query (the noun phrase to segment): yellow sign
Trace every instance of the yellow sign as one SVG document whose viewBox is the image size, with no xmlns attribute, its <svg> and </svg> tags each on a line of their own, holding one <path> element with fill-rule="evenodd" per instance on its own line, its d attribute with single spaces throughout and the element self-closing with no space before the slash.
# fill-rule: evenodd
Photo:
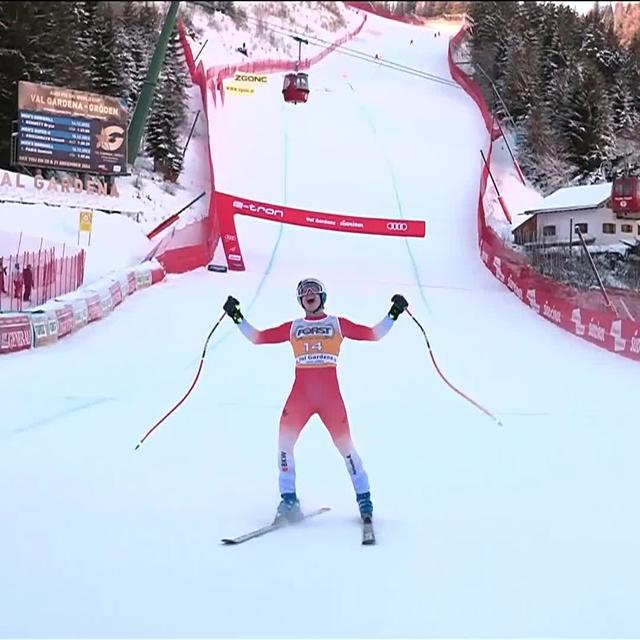
<svg viewBox="0 0 640 640">
<path fill-rule="evenodd" d="M 247 73 L 236 72 L 234 76 L 235 82 L 242 82 L 250 84 L 266 84 L 268 81 L 268 75 L 259 75 L 255 74 Z"/>
<path fill-rule="evenodd" d="M 83 231 L 91 233 L 92 229 L 92 225 L 93 213 L 91 210 L 81 210 L 79 216 L 79 231 Z"/>
<path fill-rule="evenodd" d="M 224 85 L 226 91 L 231 93 L 247 95 L 251 95 L 255 93 L 255 87 L 253 86 L 244 84 L 244 83 L 229 82 Z"/>
</svg>

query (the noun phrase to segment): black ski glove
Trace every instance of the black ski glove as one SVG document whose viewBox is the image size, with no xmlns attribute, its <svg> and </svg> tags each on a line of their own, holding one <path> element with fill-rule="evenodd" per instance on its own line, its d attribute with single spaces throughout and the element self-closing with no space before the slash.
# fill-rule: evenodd
<svg viewBox="0 0 640 640">
<path fill-rule="evenodd" d="M 392 298 L 392 306 L 388 314 L 394 322 L 399 316 L 402 313 L 406 310 L 408 306 L 408 302 L 403 296 L 399 294 L 395 294 Z"/>
<path fill-rule="evenodd" d="M 222 308 L 237 325 L 243 320 L 243 316 L 240 310 L 240 305 L 239 301 L 231 296 L 228 296 L 227 300 Z"/>
</svg>

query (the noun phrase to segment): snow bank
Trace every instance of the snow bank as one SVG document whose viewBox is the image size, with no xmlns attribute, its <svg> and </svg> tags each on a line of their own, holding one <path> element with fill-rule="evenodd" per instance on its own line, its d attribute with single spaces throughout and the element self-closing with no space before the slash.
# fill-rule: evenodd
<svg viewBox="0 0 640 640">
<path fill-rule="evenodd" d="M 530 215 L 523 212 L 537 207 L 545 197 L 529 184 L 523 184 L 513 162 L 504 138 L 494 141 L 491 156 L 491 171 L 499 192 L 511 216 L 511 222 L 508 221 L 502 208 L 499 203 L 496 191 L 490 179 L 487 186 L 485 207 L 486 223 L 506 242 L 512 243 L 513 239 L 512 231 L 528 219 Z"/>
<path fill-rule="evenodd" d="M 32 204 L 21 204 L 14 202 L 0 202 L 0 256 L 15 255 L 19 247 L 21 251 L 37 251 L 42 244 L 43 249 L 55 246 L 57 254 L 65 245 L 68 252 L 75 252 L 79 247 L 84 249 L 87 255 L 84 283 L 90 283 L 111 270 L 132 266 L 140 262 L 151 251 L 152 243 L 147 239 L 143 226 L 126 216 L 94 209 L 91 238 L 86 231 L 79 235 L 79 215 L 83 208 L 76 202 L 61 203 L 55 206 L 36 201 Z M 71 194 L 59 194 L 71 199 Z"/>
</svg>

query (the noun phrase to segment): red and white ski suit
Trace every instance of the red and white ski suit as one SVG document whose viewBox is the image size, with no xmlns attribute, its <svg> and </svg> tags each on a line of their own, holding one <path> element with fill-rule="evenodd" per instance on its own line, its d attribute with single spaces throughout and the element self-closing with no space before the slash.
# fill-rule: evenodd
<svg viewBox="0 0 640 640">
<path fill-rule="evenodd" d="M 369 491 L 369 482 L 361 460 L 352 442 L 348 417 L 337 379 L 337 363 L 343 339 L 377 341 L 386 335 L 394 322 L 388 315 L 373 328 L 357 324 L 341 317 L 323 315 L 312 319 L 302 318 L 262 331 L 255 329 L 244 318 L 238 326 L 242 333 L 254 344 L 274 344 L 290 342 L 295 358 L 295 376 L 294 383 L 281 415 L 279 430 L 279 485 L 281 493 L 295 493 L 295 471 L 294 448 L 301 431 L 312 416 L 317 413 L 328 430 L 336 447 L 343 456 L 355 490 L 357 494 Z"/>
</svg>

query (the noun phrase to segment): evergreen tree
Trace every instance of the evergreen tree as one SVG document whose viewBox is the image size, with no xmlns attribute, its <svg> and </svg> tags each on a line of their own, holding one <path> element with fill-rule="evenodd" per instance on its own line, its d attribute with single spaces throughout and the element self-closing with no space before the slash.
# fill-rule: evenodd
<svg viewBox="0 0 640 640">
<path fill-rule="evenodd" d="M 628 48 L 628 53 L 627 62 L 622 72 L 625 76 L 629 85 L 633 98 L 634 109 L 637 118 L 640 114 L 640 30 L 631 42 Z"/>
<path fill-rule="evenodd" d="M 472 3 L 470 10 L 470 16 L 475 24 L 472 37 L 472 58 L 474 62 L 484 73 L 480 73 L 478 80 L 488 98 L 488 103 L 493 107 L 497 102 L 491 85 L 492 81 L 500 92 L 504 86 L 505 80 L 509 66 L 509 49 L 511 38 L 511 32 L 518 7 L 517 2 L 482 2 Z"/>
<path fill-rule="evenodd" d="M 120 47 L 121 33 L 111 7 L 107 2 L 99 6 L 93 37 L 95 52 L 92 62 L 91 74 L 92 78 L 92 84 L 94 92 L 116 97 L 124 97 L 126 93 L 126 85 L 121 62 L 121 52 Z"/>
<path fill-rule="evenodd" d="M 80 6 L 80 20 L 78 37 L 76 39 L 76 47 L 79 64 L 80 76 L 78 79 L 79 88 L 88 91 L 94 91 L 93 81 L 94 77 L 94 71 L 98 63 L 97 56 L 96 35 L 99 28 L 100 16 L 99 6 L 100 2 L 89 0 L 89 1 L 74 3 Z"/>
<path fill-rule="evenodd" d="M 12 122 L 16 116 L 18 99 L 18 81 L 29 79 L 28 61 L 23 52 L 28 50 L 27 44 L 31 29 L 31 23 L 33 19 L 33 3 L 25 2 L 19 3 L 1 1 L 0 6 L 0 167 L 10 169 L 10 157 L 12 126 Z"/>
<path fill-rule="evenodd" d="M 497 116 L 503 118 L 510 112 L 522 134 L 519 157 L 523 170 L 538 184 L 547 188 L 573 182 L 598 180 L 601 162 L 621 153 L 636 157 L 629 148 L 637 148 L 638 130 L 640 119 L 640 37 L 635 37 L 626 51 L 615 38 L 613 11 L 596 9 L 586 16 L 580 16 L 568 6 L 532 2 L 519 4 L 515 10 L 510 3 L 477 2 L 469 8 L 474 27 L 471 43 L 471 54 L 474 61 L 480 64 L 502 96 L 506 108 L 494 98 L 490 81 L 480 81 L 485 97 Z"/>
<path fill-rule="evenodd" d="M 638 123 L 638 114 L 634 107 L 634 96 L 628 80 L 624 74 L 619 74 L 615 79 L 612 88 L 610 100 L 613 112 L 613 116 L 614 128 L 616 132 L 624 133 L 631 132 Z"/>
<path fill-rule="evenodd" d="M 570 162 L 567 152 L 556 133 L 553 126 L 553 120 L 549 109 L 541 96 L 533 104 L 524 124 L 523 140 L 518 160 L 523 171 L 544 193 L 550 193 L 567 184 L 576 173 L 576 166 Z"/>
<path fill-rule="evenodd" d="M 586 62 L 583 67 L 577 69 L 569 92 L 566 110 L 561 116 L 569 144 L 569 157 L 576 164 L 584 178 L 598 170 L 602 160 L 608 157 L 614 143 L 613 132 L 613 115 L 604 80 L 596 66 Z"/>
<path fill-rule="evenodd" d="M 146 75 L 148 58 L 148 47 L 140 11 L 136 3 L 130 2 L 125 5 L 120 20 L 120 28 L 123 44 L 123 74 L 127 79 L 124 96 L 129 112 L 132 113 L 136 103 Z"/>
<path fill-rule="evenodd" d="M 155 168 L 162 171 L 168 176 L 174 179 L 179 175 L 182 167 L 182 151 L 179 147 L 179 132 L 185 116 L 186 88 L 188 84 L 188 78 L 181 45 L 175 31 L 168 45 L 156 92 L 147 126 L 147 136 L 146 140 L 147 148 L 154 159 Z"/>
</svg>

